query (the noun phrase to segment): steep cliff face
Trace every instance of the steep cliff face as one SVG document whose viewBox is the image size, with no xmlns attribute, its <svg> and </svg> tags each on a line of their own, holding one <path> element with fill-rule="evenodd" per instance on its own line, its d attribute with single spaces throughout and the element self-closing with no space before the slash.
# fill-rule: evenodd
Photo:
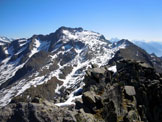
<svg viewBox="0 0 162 122">
<path fill-rule="evenodd" d="M 74 96 L 78 98 L 73 101 L 76 104 L 67 105 L 65 104 L 60 107 L 56 107 L 53 103 L 46 100 L 38 96 L 32 99 L 32 101 L 26 102 L 22 102 L 14 101 L 5 107 L 0 109 L 0 120 L 3 122 L 10 121 L 15 122 L 19 121 L 26 122 L 30 121 L 47 122 L 84 122 L 160 122 L 162 119 L 162 109 L 161 111 L 162 103 L 162 74 L 157 73 L 152 67 L 145 63 L 128 60 L 121 60 L 116 62 L 116 66 L 110 66 L 108 65 L 100 68 L 95 65 L 92 65 L 92 68 L 87 70 L 84 80 L 85 84 L 83 88 L 74 93 Z M 83 97 L 78 97 L 80 95 Z"/>
</svg>

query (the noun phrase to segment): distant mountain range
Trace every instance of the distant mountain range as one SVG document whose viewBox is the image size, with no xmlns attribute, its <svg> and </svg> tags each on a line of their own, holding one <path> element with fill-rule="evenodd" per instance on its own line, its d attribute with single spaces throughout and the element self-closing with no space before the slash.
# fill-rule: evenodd
<svg viewBox="0 0 162 122">
<path fill-rule="evenodd" d="M 3 107 L 9 104 L 22 102 L 27 103 L 38 102 L 40 98 L 52 103 L 40 103 L 43 104 L 47 104 L 53 106 L 53 104 L 59 106 L 70 106 L 75 105 L 75 99 L 80 99 L 82 98 L 85 105 L 88 99 L 88 103 L 92 108 L 95 106 L 94 111 L 93 109 L 87 110 L 87 105 L 83 106 L 76 106 L 86 109 L 89 113 L 94 114 L 96 109 L 100 108 L 104 109 L 103 104 L 112 103 L 111 100 L 105 98 L 102 104 L 99 95 L 105 94 L 112 99 L 112 95 L 118 96 L 118 90 L 122 90 L 122 93 L 125 94 L 123 89 L 125 84 L 129 85 L 133 85 L 133 87 L 137 88 L 141 86 L 141 89 L 145 89 L 144 85 L 145 85 L 144 81 L 149 84 L 146 88 L 152 87 L 152 81 L 155 80 L 159 84 L 162 71 L 162 59 L 153 54 L 147 53 L 144 49 L 152 51 L 157 54 L 160 54 L 160 46 L 155 43 L 147 43 L 135 41 L 133 43 L 128 40 L 124 39 L 113 42 L 109 41 L 101 34 L 96 32 L 85 30 L 82 28 L 76 28 L 62 27 L 47 35 L 33 35 L 30 39 L 23 38 L 10 41 L 8 38 L 2 37 L 0 39 L 0 107 Z M 127 91 L 131 94 L 135 95 L 134 88 L 128 87 Z M 93 93 L 81 94 L 87 91 L 92 91 L 99 96 L 94 97 Z M 3 114 L 0 114 L 0 120 L 3 119 L 6 121 Z M 117 112 L 120 116 L 124 114 L 126 117 L 126 112 L 121 114 L 118 109 Z M 136 99 L 131 97 L 134 107 Z M 110 94 L 104 90 L 111 90 Z M 117 103 L 117 108 L 113 108 L 114 111 L 119 108 Z M 96 83 L 100 83 L 100 85 L 96 87 Z M 94 106 L 93 107 L 94 101 L 97 101 Z M 20 120 L 15 118 L 15 122 Z M 151 92 L 146 89 L 148 94 Z M 29 108 L 25 108 L 25 111 L 30 108 L 27 104 Z M 139 84 L 138 80 L 143 83 Z M 156 44 L 158 48 L 154 48 Z M 122 86 L 115 87 L 120 84 Z M 12 117 L 8 117 L 9 121 Z M 93 68 L 93 71 L 88 69 Z M 108 86 L 103 84 L 108 83 Z M 158 86 L 153 88 L 155 89 L 159 87 Z M 123 81 L 121 82 L 115 83 L 118 81 Z M 24 113 L 25 116 L 30 117 Z M 150 74 L 152 75 L 155 77 L 151 77 Z M 11 109 L 15 112 L 14 108 Z M 92 96 L 94 98 L 88 98 Z M 124 99 L 127 96 L 123 96 Z M 86 114 L 87 117 L 90 114 Z M 95 120 L 90 122 L 96 122 Z M 131 107 L 127 109 L 132 109 Z M 17 114 L 16 112 L 14 118 Z"/>
<path fill-rule="evenodd" d="M 133 43 L 140 47 L 144 49 L 149 53 L 152 54 L 153 53 L 157 55 L 158 57 L 162 57 L 162 42 L 151 42 L 137 41 L 133 41 Z"/>
<path fill-rule="evenodd" d="M 138 40 L 133 40 L 130 42 L 132 42 L 136 45 L 142 48 L 148 52 L 150 54 L 154 53 L 156 56 L 161 57 L 162 57 L 162 42 L 158 42 L 152 41 L 149 42 L 141 40 L 142 41 Z M 115 42 L 121 40 L 117 38 L 113 38 L 108 41 Z"/>
</svg>

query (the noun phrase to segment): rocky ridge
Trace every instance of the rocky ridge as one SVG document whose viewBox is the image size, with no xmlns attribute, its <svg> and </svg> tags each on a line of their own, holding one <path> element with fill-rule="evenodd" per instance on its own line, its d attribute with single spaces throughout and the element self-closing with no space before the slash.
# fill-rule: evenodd
<svg viewBox="0 0 162 122">
<path fill-rule="evenodd" d="M 26 122 L 30 121 L 47 122 L 68 122 L 106 122 L 161 122 L 162 111 L 161 109 L 162 103 L 161 99 L 162 95 L 162 74 L 158 73 L 151 67 L 145 63 L 141 62 L 137 62 L 132 60 L 121 60 L 116 62 L 117 72 L 113 72 L 109 70 L 111 66 L 109 65 L 100 68 L 94 65 L 89 69 L 87 71 L 84 80 L 85 85 L 80 93 L 75 93 L 76 96 L 82 94 L 82 97 L 75 100 L 75 105 L 60 107 L 58 107 L 51 102 L 38 97 L 33 98 L 32 102 L 15 102 L 11 103 L 5 107 L 0 109 L 0 119 L 2 122 L 9 121 L 15 122 L 18 121 Z"/>
</svg>

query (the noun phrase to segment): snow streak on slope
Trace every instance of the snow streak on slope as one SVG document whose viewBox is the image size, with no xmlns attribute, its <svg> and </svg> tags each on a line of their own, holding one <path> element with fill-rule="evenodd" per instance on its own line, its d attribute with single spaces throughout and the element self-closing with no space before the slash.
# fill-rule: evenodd
<svg viewBox="0 0 162 122">
<path fill-rule="evenodd" d="M 72 32 L 66 29 L 62 31 L 62 35 L 59 40 L 56 41 L 55 47 L 51 53 L 50 51 L 50 57 L 49 61 L 50 63 L 47 62 L 47 64 L 43 66 L 40 70 L 32 74 L 27 78 L 26 79 L 22 79 L 11 86 L 11 88 L 2 89 L 0 92 L 0 106 L 3 106 L 9 103 L 12 98 L 24 92 L 24 91 L 32 86 L 36 86 L 44 83 L 51 79 L 53 77 L 57 77 L 57 79 L 63 81 L 63 84 L 60 86 L 58 85 L 57 89 L 54 91 L 59 94 L 62 87 L 66 88 L 70 88 L 73 89 L 73 90 L 69 96 L 65 104 L 71 104 L 75 98 L 73 93 L 80 89 L 84 85 L 82 81 L 84 78 L 85 72 L 90 66 L 91 68 L 91 64 L 97 64 L 100 66 L 106 65 L 108 62 L 120 48 L 125 48 L 126 45 L 124 44 L 113 46 L 106 41 L 101 34 L 89 31 L 84 30 L 82 31 L 78 31 L 74 29 L 74 31 Z M 39 75 L 41 74 L 40 72 L 51 67 L 55 61 L 55 59 L 60 59 L 59 55 L 62 54 L 64 58 L 64 56 L 68 53 L 72 54 L 75 53 L 77 54 L 73 57 L 73 59 L 63 64 L 61 64 L 61 58 L 58 63 L 59 68 L 52 71 L 48 72 L 44 75 Z M 50 45 L 50 41 L 41 41 L 40 39 L 36 38 L 33 43 L 33 47 L 29 56 L 29 58 L 33 56 L 35 54 L 42 50 L 48 51 L 48 49 Z M 58 76 L 62 73 L 61 69 L 67 68 L 65 67 L 67 66 L 72 66 L 72 71 L 63 79 Z M 6 74 L 5 74 L 0 78 L 4 78 L 10 70 L 14 74 L 17 70 L 13 71 L 12 69 L 17 67 L 20 65 L 16 66 L 11 66 L 12 68 L 7 67 Z M 85 45 L 83 46 L 77 45 L 73 45 L 73 43 L 81 43 Z M 4 63 L 6 67 L 9 59 L 5 59 Z M 23 47 L 27 44 L 22 43 L 21 47 Z M 115 71 L 115 67 L 112 67 L 112 70 Z M 60 104 L 57 105 L 64 105 L 64 103 Z M 70 43 L 72 40 L 72 44 Z M 1 70 L 4 68 L 3 66 Z M 28 61 L 24 62 L 25 63 Z"/>
<path fill-rule="evenodd" d="M 38 48 L 40 45 L 40 41 L 37 39 L 35 39 L 34 44 L 33 46 L 35 47 L 31 50 L 31 54 L 28 56 L 30 57 L 39 51 Z"/>
<path fill-rule="evenodd" d="M 11 41 L 11 40 L 5 37 L 0 37 L 0 45 L 4 45 L 10 43 Z"/>
<path fill-rule="evenodd" d="M 0 74 L 1 78 L 0 76 L 0 85 L 9 79 L 14 76 L 17 70 L 23 67 L 24 64 L 18 65 L 19 62 L 22 57 L 19 58 L 13 62 L 9 62 L 10 58 L 11 57 L 7 58 L 1 62 L 2 65 L 0 67 L 0 72 L 1 70 Z"/>
<path fill-rule="evenodd" d="M 49 47 L 49 42 L 47 41 L 42 41 L 38 39 L 36 39 L 34 40 L 33 49 L 31 50 L 31 54 L 28 56 L 31 57 L 38 52 L 42 50 L 43 50 L 47 51 Z"/>
</svg>

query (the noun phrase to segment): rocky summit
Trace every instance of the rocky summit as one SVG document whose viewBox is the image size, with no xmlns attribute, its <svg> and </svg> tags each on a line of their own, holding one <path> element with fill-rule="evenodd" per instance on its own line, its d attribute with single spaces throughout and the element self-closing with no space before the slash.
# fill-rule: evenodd
<svg viewBox="0 0 162 122">
<path fill-rule="evenodd" d="M 113 72 L 109 70 L 111 66 L 109 65 L 100 68 L 98 67 L 88 69 L 85 76 L 84 80 L 83 80 L 85 84 L 81 92 L 75 93 L 76 96 L 82 95 L 82 97 L 78 98 L 73 101 L 75 103 L 74 105 L 58 107 L 54 103 L 38 97 L 33 98 L 31 102 L 25 102 L 13 101 L 8 105 L 0 109 L 0 120 L 3 122 L 27 122 L 31 121 L 36 122 L 160 122 L 162 119 L 162 109 L 161 111 L 162 103 L 162 74 L 158 73 L 151 67 L 146 66 L 143 62 L 137 62 L 130 60 L 121 60 L 116 62 L 117 66 L 117 72 Z"/>
<path fill-rule="evenodd" d="M 55 32 L 48 35 L 34 35 L 28 39 L 23 38 L 10 41 L 8 38 L 1 38 L 0 53 L 0 121 L 3 122 L 161 122 L 162 118 L 162 69 L 162 60 L 155 55 L 149 54 L 144 50 L 129 41 L 125 39 L 119 40 L 118 42 L 112 43 L 106 39 L 103 35 L 96 32 L 85 30 L 82 28 L 75 28 L 61 27 Z"/>
</svg>

